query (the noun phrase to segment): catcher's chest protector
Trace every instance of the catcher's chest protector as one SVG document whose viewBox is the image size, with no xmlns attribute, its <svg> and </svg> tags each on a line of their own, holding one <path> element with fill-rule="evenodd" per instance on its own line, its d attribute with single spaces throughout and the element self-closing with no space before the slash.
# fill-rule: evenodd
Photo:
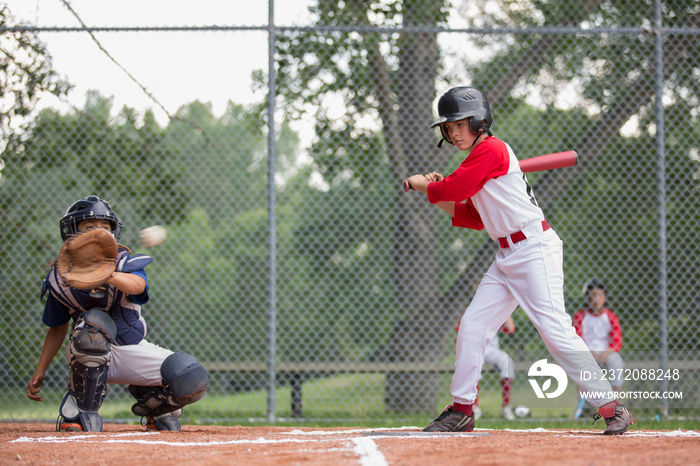
<svg viewBox="0 0 700 466">
<path fill-rule="evenodd" d="M 81 314 L 92 309 L 99 309 L 108 313 L 114 321 L 117 327 L 116 344 L 121 345 L 137 344 L 145 337 L 147 326 L 141 314 L 142 306 L 129 300 L 128 296 L 111 285 L 103 285 L 103 293 L 97 294 L 89 290 L 81 290 L 63 286 L 55 267 L 53 267 L 45 280 L 45 287 L 56 299 L 67 307 L 73 319 L 78 319 Z M 117 255 L 116 266 L 116 271 L 134 271 L 132 258 L 127 251 L 122 249 Z M 142 255 L 137 255 L 139 264 L 144 267 L 153 260 L 147 256 L 149 260 L 144 260 Z"/>
</svg>

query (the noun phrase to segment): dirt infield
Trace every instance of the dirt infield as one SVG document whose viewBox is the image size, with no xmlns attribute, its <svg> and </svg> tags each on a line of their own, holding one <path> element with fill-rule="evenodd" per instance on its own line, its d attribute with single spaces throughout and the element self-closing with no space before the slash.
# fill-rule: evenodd
<svg viewBox="0 0 700 466">
<path fill-rule="evenodd" d="M 261 427 L 184 426 L 181 433 L 146 433 L 141 426 L 106 424 L 103 433 L 57 433 L 53 425 L 43 423 L 17 424 L 0 424 L 0 464 L 186 464 L 191 465 L 220 464 L 270 465 L 320 464 L 376 466 L 389 465 L 486 464 L 533 464 L 580 465 L 603 464 L 628 465 L 665 464 L 694 464 L 700 456 L 700 431 L 671 431 L 633 430 L 622 436 L 603 437 L 601 431 L 536 429 L 492 430 L 477 429 L 473 434 L 423 434 L 417 426 L 397 429 Z"/>
</svg>

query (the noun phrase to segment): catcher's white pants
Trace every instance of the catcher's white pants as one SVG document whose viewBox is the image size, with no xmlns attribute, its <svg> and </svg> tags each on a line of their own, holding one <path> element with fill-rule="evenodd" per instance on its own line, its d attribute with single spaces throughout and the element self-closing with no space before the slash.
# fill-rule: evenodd
<svg viewBox="0 0 700 466">
<path fill-rule="evenodd" d="M 581 391 L 600 392 L 601 398 L 587 400 L 595 407 L 599 407 L 615 399 L 609 382 L 602 380 L 582 380 L 582 371 L 598 372 L 599 368 L 585 343 L 576 333 L 570 317 L 566 312 L 563 289 L 563 248 L 561 240 L 552 228 L 542 233 L 538 223 L 534 227 L 523 229 L 526 239 L 501 250 L 480 283 L 472 301 L 462 317 L 457 337 L 455 370 L 451 385 L 451 392 L 455 403 L 472 404 L 477 397 L 477 386 L 483 365 L 485 349 L 504 321 L 509 317 L 519 304 L 536 328 L 555 361 L 578 386 Z"/>
<path fill-rule="evenodd" d="M 108 378 L 107 383 L 112 384 L 151 386 L 162 386 L 162 377 L 160 371 L 163 361 L 174 352 L 144 340 L 138 344 L 121 346 L 111 345 L 111 359 L 109 363 Z M 67 361 L 70 362 L 70 349 L 68 348 L 66 354 Z"/>
</svg>

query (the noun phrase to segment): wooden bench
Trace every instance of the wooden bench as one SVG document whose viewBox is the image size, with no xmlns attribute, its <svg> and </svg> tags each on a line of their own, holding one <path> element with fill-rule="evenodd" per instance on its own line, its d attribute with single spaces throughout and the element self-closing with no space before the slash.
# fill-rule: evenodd
<svg viewBox="0 0 700 466">
<path fill-rule="evenodd" d="M 451 363 L 394 362 L 390 363 L 372 362 L 355 363 L 341 362 L 280 362 L 275 367 L 276 373 L 284 375 L 290 382 L 291 390 L 291 412 L 293 417 L 298 418 L 303 417 L 302 383 L 310 376 L 327 375 L 334 375 L 348 373 L 380 373 L 384 374 L 393 372 L 408 373 L 452 373 L 455 365 Z M 265 373 L 268 369 L 266 362 L 203 362 L 204 367 L 211 372 L 236 373 Z M 515 363 L 516 372 L 527 371 L 532 363 Z M 496 369 L 485 363 L 482 371 L 490 371 Z"/>
<path fill-rule="evenodd" d="M 291 412 L 293 417 L 298 418 L 303 417 L 302 383 L 310 376 L 327 375 L 334 375 L 348 373 L 380 373 L 384 374 L 393 372 L 410 373 L 435 373 L 439 374 L 452 373 L 455 366 L 451 363 L 392 362 L 390 363 L 372 362 L 351 363 L 347 362 L 279 362 L 275 368 L 276 372 L 285 376 L 289 381 L 291 388 Z M 236 373 L 264 373 L 268 371 L 267 362 L 210 362 L 202 364 L 211 372 Z M 683 361 L 679 360 L 668 360 L 668 369 L 691 370 L 700 370 L 700 360 Z M 625 360 L 626 369 L 657 369 L 661 366 L 658 360 L 643 360 L 629 361 Z M 521 362 L 514 362 L 516 373 L 526 374 L 534 361 Z M 485 362 L 482 372 L 495 371 L 494 367 Z"/>
</svg>

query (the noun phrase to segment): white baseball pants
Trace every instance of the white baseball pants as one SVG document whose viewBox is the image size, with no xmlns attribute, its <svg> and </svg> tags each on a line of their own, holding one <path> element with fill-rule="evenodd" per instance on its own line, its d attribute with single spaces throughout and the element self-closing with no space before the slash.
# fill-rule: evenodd
<svg viewBox="0 0 700 466">
<path fill-rule="evenodd" d="M 462 317 L 456 343 L 456 363 L 451 385 L 451 392 L 455 403 L 472 404 L 477 397 L 477 384 L 480 378 L 486 346 L 506 320 L 519 304 L 536 328 L 555 361 L 579 387 L 581 391 L 600 392 L 601 398 L 587 400 L 595 407 L 599 407 L 615 399 L 609 382 L 602 380 L 582 380 L 582 371 L 596 372 L 600 370 L 584 341 L 577 335 L 565 307 L 563 288 L 563 243 L 552 228 L 543 232 L 538 223 L 522 229 L 527 239 L 514 244 L 509 240 L 510 247 L 501 249 L 479 285 L 472 301 Z"/>
<path fill-rule="evenodd" d="M 107 383 L 110 384 L 150 386 L 162 386 L 162 378 L 160 370 L 163 361 L 174 352 L 144 340 L 138 344 L 121 346 L 111 345 L 111 359 L 109 363 L 108 378 Z M 66 352 L 67 361 L 70 362 L 70 348 Z"/>
</svg>

